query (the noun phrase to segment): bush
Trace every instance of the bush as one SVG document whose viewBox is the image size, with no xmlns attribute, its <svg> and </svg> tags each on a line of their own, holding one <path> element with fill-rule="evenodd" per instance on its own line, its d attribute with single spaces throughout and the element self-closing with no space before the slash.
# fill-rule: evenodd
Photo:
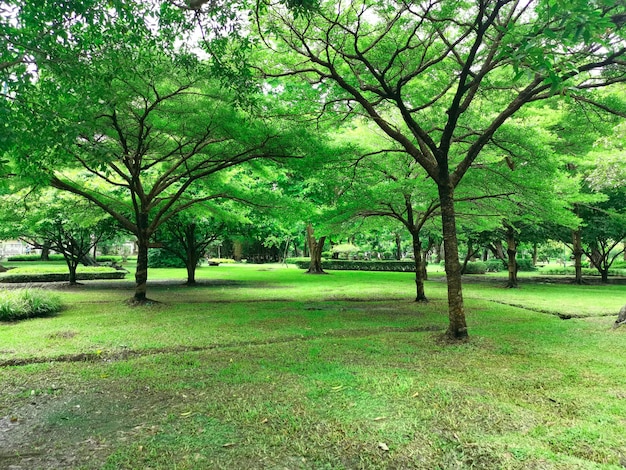
<svg viewBox="0 0 626 470">
<path fill-rule="evenodd" d="M 49 282 L 60 282 L 69 281 L 69 274 L 66 267 L 62 266 L 47 266 L 45 267 L 22 267 L 12 269 L 4 273 L 0 274 L 0 282 L 7 283 Z M 100 280 L 123 279 L 127 273 L 126 271 L 120 271 L 107 267 L 87 267 L 79 266 L 77 270 L 77 280 Z"/>
<path fill-rule="evenodd" d="M 371 260 L 331 260 L 322 260 L 322 265 L 323 269 L 332 270 L 349 270 L 372 271 L 410 272 L 415 272 L 415 265 L 413 261 L 401 261 L 391 260 L 387 261 Z M 310 262 L 309 258 L 290 258 L 296 266 L 302 269 L 308 269 Z"/>
<path fill-rule="evenodd" d="M 0 321 L 15 321 L 29 318 L 50 316 L 59 312 L 62 308 L 62 304 L 58 296 L 41 289 L 20 289 L 16 290 L 6 290 L 0 291 Z"/>
<path fill-rule="evenodd" d="M 308 257 L 287 257 L 289 258 L 285 258 L 284 263 L 289 264 L 307 263 L 306 267 L 308 268 L 308 263 L 310 263 L 310 258 Z M 322 261 L 324 261 L 324 257 L 323 256 Z M 302 267 L 300 266 L 298 265 L 298 267 Z"/>
<path fill-rule="evenodd" d="M 523 258 L 517 260 L 518 271 L 525 271 L 529 272 L 531 271 L 535 271 L 538 269 L 532 264 L 532 259 L 528 258 Z"/>
<path fill-rule="evenodd" d="M 98 263 L 108 263 L 112 262 L 119 263 L 123 262 L 123 256 L 117 255 L 101 255 L 96 257 L 96 259 Z"/>
<path fill-rule="evenodd" d="M 25 261 L 36 262 L 41 261 L 41 255 L 37 254 L 29 254 L 27 255 L 16 255 L 7 257 L 7 261 Z M 62 254 L 50 254 L 48 258 L 50 262 L 51 261 L 66 261 Z"/>
<path fill-rule="evenodd" d="M 487 265 L 483 262 L 468 262 L 465 269 L 465 273 L 463 274 L 485 274 L 487 271 Z"/>
<path fill-rule="evenodd" d="M 488 272 L 500 272 L 507 268 L 505 263 L 502 260 L 498 259 L 490 259 L 482 263 L 484 263 L 485 264 L 487 273 Z"/>
<path fill-rule="evenodd" d="M 185 263 L 179 258 L 167 251 L 162 249 L 149 249 L 148 256 L 148 268 L 185 268 Z"/>
</svg>

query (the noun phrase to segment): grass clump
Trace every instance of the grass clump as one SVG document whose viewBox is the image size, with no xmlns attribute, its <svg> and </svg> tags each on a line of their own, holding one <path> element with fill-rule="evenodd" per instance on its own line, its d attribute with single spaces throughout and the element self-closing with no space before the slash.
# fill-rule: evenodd
<svg viewBox="0 0 626 470">
<path fill-rule="evenodd" d="M 55 294 L 39 289 L 20 289 L 16 290 L 6 290 L 0 291 L 0 321 L 16 321 L 29 318 L 50 316 L 60 311 L 62 307 L 61 299 Z"/>
</svg>

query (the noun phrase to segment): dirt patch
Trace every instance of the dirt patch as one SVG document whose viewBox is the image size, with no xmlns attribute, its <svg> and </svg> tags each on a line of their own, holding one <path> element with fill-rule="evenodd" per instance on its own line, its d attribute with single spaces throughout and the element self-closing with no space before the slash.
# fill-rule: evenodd
<svg viewBox="0 0 626 470">
<path fill-rule="evenodd" d="M 30 397 L 26 403 L 10 410 L 10 414 L 0 418 L 0 469 L 29 470 L 33 469 L 50 470 L 77 468 L 86 469 L 99 468 L 116 447 L 131 442 L 141 435 L 154 434 L 160 428 L 156 422 L 162 415 L 163 406 L 174 406 L 177 397 L 142 392 L 141 397 L 126 395 L 116 390 L 100 390 L 77 392 L 54 391 Z"/>
</svg>

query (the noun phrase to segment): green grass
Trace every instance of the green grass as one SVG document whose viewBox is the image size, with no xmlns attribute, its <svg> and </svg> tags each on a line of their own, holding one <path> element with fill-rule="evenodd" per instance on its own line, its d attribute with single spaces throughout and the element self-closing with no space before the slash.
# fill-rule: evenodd
<svg viewBox="0 0 626 470">
<path fill-rule="evenodd" d="M 9 291 L 4 289 L 0 290 L 0 321 L 15 321 L 38 317 L 45 317 L 53 315 L 59 312 L 62 308 L 62 304 L 58 296 L 52 293 L 44 291 L 40 289 L 32 289 L 27 288 Z"/>
<path fill-rule="evenodd" d="M 521 290 L 503 289 L 502 281 L 466 283 L 464 292 L 471 342 L 452 346 L 439 340 L 446 323 L 446 285 L 435 275 L 426 287 L 431 303 L 423 305 L 412 302 L 414 285 L 412 273 L 333 272 L 327 276 L 309 276 L 294 268 L 242 265 L 199 268 L 199 288 L 157 282 L 174 278 L 184 282 L 184 270 L 150 270 L 149 297 L 160 302 L 141 309 L 123 302 L 132 295 L 132 285 L 126 281 L 115 289 L 101 289 L 96 281 L 56 293 L 68 307 L 59 316 L 0 326 L 0 361 L 29 360 L 42 363 L 3 367 L 0 376 L 0 424 L 14 418 L 17 425 L 5 432 L 0 466 L 40 463 L 41 467 L 125 469 L 301 468 L 306 469 L 379 468 L 618 469 L 626 460 L 623 430 L 626 425 L 626 377 L 622 371 L 626 329 L 611 330 L 614 317 L 626 298 L 626 286 L 536 284 L 523 280 Z M 539 311 L 581 316 L 567 321 Z"/>
</svg>

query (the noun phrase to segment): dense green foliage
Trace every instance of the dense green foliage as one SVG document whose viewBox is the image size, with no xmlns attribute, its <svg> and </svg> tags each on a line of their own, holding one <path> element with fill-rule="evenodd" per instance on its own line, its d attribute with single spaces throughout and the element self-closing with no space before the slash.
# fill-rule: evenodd
<svg viewBox="0 0 626 470">
<path fill-rule="evenodd" d="M 30 318 L 51 316 L 59 312 L 63 306 L 59 296 L 55 293 L 46 290 L 32 289 L 20 289 L 12 290 L 0 289 L 0 321 L 13 321 L 22 320 Z"/>
<path fill-rule="evenodd" d="M 184 260 L 168 251 L 163 249 L 157 248 L 153 248 L 148 251 L 148 267 L 153 268 L 178 268 L 185 267 L 185 263 Z"/>
<path fill-rule="evenodd" d="M 50 282 L 58 282 L 69 281 L 70 277 L 66 270 L 61 266 L 34 266 L 32 267 L 19 267 L 0 274 L 0 282 L 11 283 Z M 77 280 L 90 280 L 123 279 L 128 272 L 106 267 L 93 267 L 79 266 L 76 273 Z"/>
</svg>

